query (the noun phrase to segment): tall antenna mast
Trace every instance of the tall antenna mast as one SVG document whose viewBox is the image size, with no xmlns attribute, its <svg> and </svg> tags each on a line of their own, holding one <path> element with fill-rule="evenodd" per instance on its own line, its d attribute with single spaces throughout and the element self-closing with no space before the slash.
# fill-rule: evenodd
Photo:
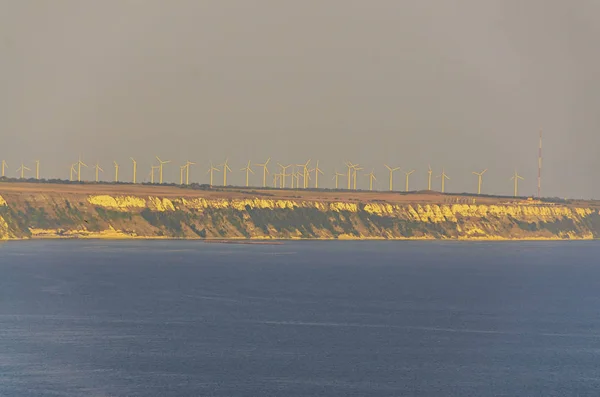
<svg viewBox="0 0 600 397">
<path fill-rule="evenodd" d="M 541 198 L 541 182 L 542 162 L 542 130 L 540 130 L 539 141 L 539 147 L 538 168 L 538 180 L 537 195 L 538 199 Z"/>
</svg>

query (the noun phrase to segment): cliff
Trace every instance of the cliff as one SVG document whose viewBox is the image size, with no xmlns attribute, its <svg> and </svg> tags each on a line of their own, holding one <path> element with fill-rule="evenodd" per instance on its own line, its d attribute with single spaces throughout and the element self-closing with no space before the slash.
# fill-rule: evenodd
<svg viewBox="0 0 600 397">
<path fill-rule="evenodd" d="M 597 209 L 592 207 L 521 202 L 484 204 L 462 203 L 397 202 L 376 200 L 310 200 L 302 198 L 267 198 L 249 193 L 244 197 L 202 197 L 201 193 L 185 195 L 183 188 L 180 196 L 170 194 L 166 196 L 135 194 L 92 194 L 81 191 L 48 192 L 32 189 L 3 191 L 0 187 L 0 239 L 57 238 L 77 237 L 84 238 L 107 238 L 280 239 L 562 239 L 597 239 L 600 233 L 600 215 Z"/>
</svg>

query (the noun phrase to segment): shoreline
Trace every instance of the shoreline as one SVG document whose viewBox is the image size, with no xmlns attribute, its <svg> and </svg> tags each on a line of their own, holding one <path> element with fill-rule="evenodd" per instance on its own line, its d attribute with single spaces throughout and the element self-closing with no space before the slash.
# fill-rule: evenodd
<svg viewBox="0 0 600 397">
<path fill-rule="evenodd" d="M 157 241 L 190 241 L 207 243 L 212 244 L 231 244 L 254 245 L 282 245 L 288 242 L 305 241 L 340 242 L 347 241 L 351 242 L 364 241 L 398 241 L 453 242 L 523 242 L 546 241 L 573 241 L 599 241 L 599 238 L 572 238 L 538 237 L 512 238 L 497 237 L 491 238 L 487 237 L 483 238 L 444 238 L 440 239 L 432 238 L 413 238 L 409 237 L 389 238 L 374 237 L 338 238 L 278 238 L 274 239 L 252 238 L 201 238 L 179 237 L 151 236 L 52 236 L 37 236 L 29 238 L 15 238 L 1 239 L 0 243 L 5 242 L 17 242 L 51 240 L 88 240 L 117 241 L 134 240 Z"/>
</svg>

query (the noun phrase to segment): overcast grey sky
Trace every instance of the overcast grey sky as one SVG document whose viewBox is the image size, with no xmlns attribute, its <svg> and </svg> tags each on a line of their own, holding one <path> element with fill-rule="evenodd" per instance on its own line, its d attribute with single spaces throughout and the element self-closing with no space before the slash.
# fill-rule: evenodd
<svg viewBox="0 0 600 397">
<path fill-rule="evenodd" d="M 411 178 L 413 188 L 426 188 L 428 163 L 438 175 L 443 166 L 452 179 L 447 183 L 448 192 L 474 191 L 477 181 L 472 171 L 489 168 L 484 180 L 484 192 L 511 194 L 510 177 L 515 168 L 526 178 L 520 187 L 523 195 L 536 192 L 538 131 L 542 128 L 545 133 L 543 194 L 553 196 L 600 198 L 598 178 L 600 137 L 600 1 L 588 0 L 458 0 L 454 1 L 350 0 L 232 0 L 228 1 L 168 0 L 0 0 L 0 158 L 8 160 L 13 176 L 18 163 L 41 159 L 43 176 L 68 177 L 69 166 L 81 152 L 89 166 L 98 160 L 105 169 L 104 180 L 113 177 L 112 160 L 122 163 L 122 179 L 131 178 L 130 155 L 138 158 L 141 177 L 146 175 L 155 154 L 175 162 L 164 169 L 170 181 L 179 182 L 179 164 L 188 159 L 199 163 L 190 175 L 194 181 L 205 182 L 209 159 L 219 164 L 228 156 L 235 173 L 228 180 L 241 185 L 245 177 L 239 170 L 249 159 L 259 163 L 272 156 L 274 162 L 295 163 L 318 159 L 331 187 L 333 170 L 344 171 L 343 161 L 359 163 L 368 172 L 375 167 L 378 188 L 387 188 L 387 173 L 382 163 L 417 170 Z M 403 176 L 396 174 L 396 187 L 403 186 Z M 361 187 L 368 187 L 368 179 L 361 174 Z M 93 178 L 93 170 L 87 170 L 86 179 Z M 261 182 L 258 169 L 253 182 Z"/>
</svg>

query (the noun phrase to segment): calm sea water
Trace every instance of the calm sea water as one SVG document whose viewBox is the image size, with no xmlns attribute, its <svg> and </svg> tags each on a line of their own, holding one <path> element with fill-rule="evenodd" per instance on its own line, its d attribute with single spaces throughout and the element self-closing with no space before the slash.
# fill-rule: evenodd
<svg viewBox="0 0 600 397">
<path fill-rule="evenodd" d="M 295 242 L 277 246 L 207 244 L 198 242 L 139 242 L 43 241 L 0 244 L 0 396 L 503 396 L 599 396 L 600 384 L 600 242 L 545 243 L 328 242 Z"/>
</svg>

